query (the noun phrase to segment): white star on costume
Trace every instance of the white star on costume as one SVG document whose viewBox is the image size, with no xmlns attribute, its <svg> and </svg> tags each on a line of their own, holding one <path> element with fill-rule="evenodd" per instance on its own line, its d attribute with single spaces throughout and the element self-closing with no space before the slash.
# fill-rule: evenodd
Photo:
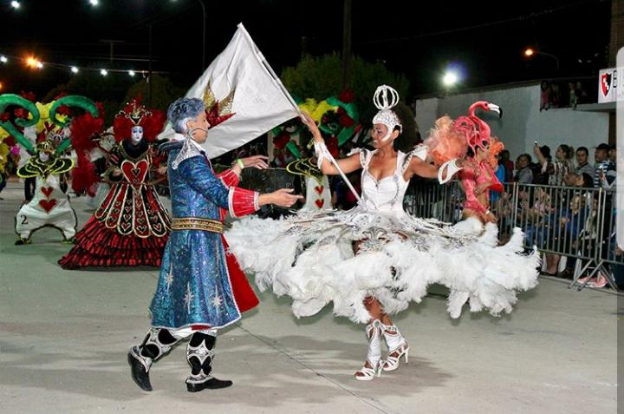
<svg viewBox="0 0 624 414">
<path fill-rule="evenodd" d="M 172 267 L 166 277 L 167 293 L 168 293 L 174 277 L 172 269 Z"/>
<path fill-rule="evenodd" d="M 222 303 L 222 299 L 221 296 L 217 295 L 215 295 L 212 301 L 212 305 L 216 308 L 220 307 Z"/>
<path fill-rule="evenodd" d="M 187 308 L 187 312 L 190 314 L 191 301 L 193 300 L 194 296 L 190 290 L 190 283 L 187 283 L 187 291 L 184 298 L 184 301 Z"/>
</svg>

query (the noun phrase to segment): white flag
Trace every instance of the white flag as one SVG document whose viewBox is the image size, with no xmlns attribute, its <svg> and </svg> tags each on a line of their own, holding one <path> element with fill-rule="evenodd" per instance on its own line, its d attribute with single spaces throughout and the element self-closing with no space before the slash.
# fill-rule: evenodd
<svg viewBox="0 0 624 414">
<path fill-rule="evenodd" d="M 210 158 L 214 158 L 243 145 L 258 137 L 280 124 L 299 115 L 297 106 L 249 35 L 241 23 L 228 46 L 210 65 L 204 73 L 185 95 L 186 97 L 203 99 L 207 106 L 207 110 L 219 111 L 220 115 L 229 118 L 209 130 L 207 141 L 202 145 Z M 158 139 L 174 139 L 175 133 L 168 123 L 165 130 L 159 135 Z"/>
</svg>

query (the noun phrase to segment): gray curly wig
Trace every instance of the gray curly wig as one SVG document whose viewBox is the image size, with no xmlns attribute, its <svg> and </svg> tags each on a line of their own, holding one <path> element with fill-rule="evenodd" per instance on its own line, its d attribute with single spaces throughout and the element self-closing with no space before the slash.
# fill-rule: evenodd
<svg viewBox="0 0 624 414">
<path fill-rule="evenodd" d="M 187 134 L 187 128 L 186 123 L 190 120 L 195 118 L 203 111 L 205 111 L 205 105 L 202 100 L 195 98 L 179 98 L 170 105 L 167 111 L 167 117 L 173 128 L 176 133 L 183 134 Z"/>
</svg>

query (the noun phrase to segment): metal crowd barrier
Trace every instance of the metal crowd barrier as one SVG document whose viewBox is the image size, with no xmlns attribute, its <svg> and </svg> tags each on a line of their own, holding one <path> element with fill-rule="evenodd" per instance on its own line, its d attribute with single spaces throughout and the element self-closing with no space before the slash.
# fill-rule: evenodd
<svg viewBox="0 0 624 414">
<path fill-rule="evenodd" d="M 530 249 L 536 247 L 545 255 L 557 255 L 566 257 L 568 267 L 573 264 L 573 280 L 569 287 L 577 285 L 579 290 L 585 287 L 591 278 L 599 272 L 605 276 L 612 288 L 617 289 L 616 273 L 624 271 L 624 254 L 617 247 L 616 240 L 615 191 L 596 188 L 561 187 L 512 183 L 503 183 L 504 191 L 500 193 L 490 193 L 490 209 L 498 219 L 500 243 L 505 243 L 510 237 L 514 227 L 520 227 L 525 234 L 525 248 Z M 464 196 L 457 180 L 441 187 L 436 181 L 417 180 L 410 184 L 404 206 L 407 212 L 422 217 L 433 217 L 443 221 L 454 223 L 461 219 L 461 212 Z M 580 284 L 579 279 L 585 274 L 589 275 Z"/>
</svg>

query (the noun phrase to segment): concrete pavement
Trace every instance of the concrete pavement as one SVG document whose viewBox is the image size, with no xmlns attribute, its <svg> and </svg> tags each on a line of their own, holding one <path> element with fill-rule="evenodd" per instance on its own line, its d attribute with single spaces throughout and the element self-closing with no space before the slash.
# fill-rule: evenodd
<svg viewBox="0 0 624 414">
<path fill-rule="evenodd" d="M 315 317 L 298 320 L 291 315 L 288 298 L 277 298 L 269 292 L 260 294 L 261 304 L 238 324 L 219 335 L 214 372 L 217 377 L 234 380 L 233 388 L 189 394 L 183 384 L 189 370 L 182 345 L 153 367 L 151 375 L 154 393 L 143 392 L 131 381 L 126 360 L 127 349 L 141 340 L 150 323 L 147 309 L 156 286 L 157 269 L 63 271 L 55 262 L 71 247 L 58 243 L 62 236 L 54 229 L 43 229 L 34 235 L 32 245 L 14 246 L 13 220 L 23 196 L 22 185 L 12 181 L 0 200 L 0 412 L 5 413 L 206 413 L 515 413 L 615 413 L 617 373 L 617 295 L 586 289 L 580 293 L 555 279 L 542 278 L 537 289 L 523 294 L 513 314 L 496 319 L 484 314 L 465 314 L 455 322 L 445 312 L 445 297 L 442 288 L 398 316 L 396 322 L 411 345 L 409 364 L 370 382 L 355 381 L 352 375 L 365 360 L 366 345 L 362 327 L 332 316 L 330 308 Z M 81 227 L 89 216 L 84 198 L 73 199 Z"/>
</svg>

